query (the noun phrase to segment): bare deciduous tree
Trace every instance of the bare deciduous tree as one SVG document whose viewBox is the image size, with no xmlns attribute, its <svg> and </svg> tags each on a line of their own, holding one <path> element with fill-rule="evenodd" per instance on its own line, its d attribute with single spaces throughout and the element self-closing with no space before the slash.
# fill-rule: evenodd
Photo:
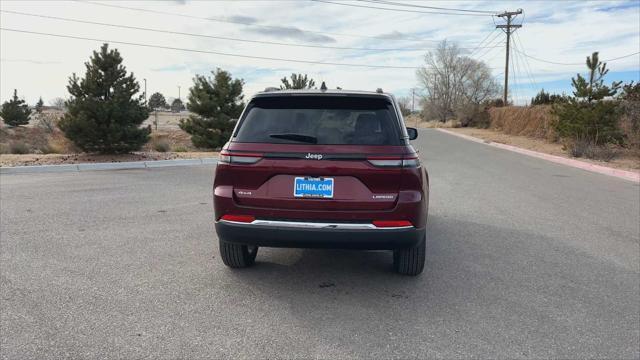
<svg viewBox="0 0 640 360">
<path fill-rule="evenodd" d="M 50 105 L 60 110 L 66 110 L 65 99 L 58 97 L 51 100 L 49 101 Z"/>
<path fill-rule="evenodd" d="M 425 66 L 417 71 L 418 80 L 422 85 L 426 94 L 422 102 L 425 113 L 431 114 L 443 122 L 456 115 L 457 109 L 472 104 L 479 104 L 483 101 L 492 97 L 499 93 L 500 87 L 493 79 L 489 68 L 483 62 L 464 56 L 456 44 L 442 41 L 435 50 L 428 52 L 425 56 Z"/>
<path fill-rule="evenodd" d="M 411 114 L 411 99 L 408 97 L 401 97 L 397 99 L 397 100 L 400 110 L 403 116 L 407 116 Z"/>
</svg>

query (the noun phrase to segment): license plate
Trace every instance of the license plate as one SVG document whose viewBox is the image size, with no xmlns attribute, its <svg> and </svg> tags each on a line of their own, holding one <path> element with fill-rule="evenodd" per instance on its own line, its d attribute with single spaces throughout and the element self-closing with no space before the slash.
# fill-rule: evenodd
<svg viewBox="0 0 640 360">
<path fill-rule="evenodd" d="M 334 180 L 333 178 L 324 178 L 302 177 L 296 177 L 294 181 L 294 197 L 306 197 L 329 198 L 333 198 Z"/>
</svg>

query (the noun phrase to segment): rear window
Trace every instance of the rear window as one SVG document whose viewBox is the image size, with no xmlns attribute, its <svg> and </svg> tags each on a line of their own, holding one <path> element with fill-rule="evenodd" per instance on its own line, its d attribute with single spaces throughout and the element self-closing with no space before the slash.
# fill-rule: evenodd
<svg viewBox="0 0 640 360">
<path fill-rule="evenodd" d="M 396 116 L 392 104 L 385 99 L 379 98 L 334 96 L 273 96 L 275 97 L 256 98 L 250 103 L 237 131 L 235 142 L 298 144 L 351 145 L 401 145 L 401 137 Z"/>
</svg>

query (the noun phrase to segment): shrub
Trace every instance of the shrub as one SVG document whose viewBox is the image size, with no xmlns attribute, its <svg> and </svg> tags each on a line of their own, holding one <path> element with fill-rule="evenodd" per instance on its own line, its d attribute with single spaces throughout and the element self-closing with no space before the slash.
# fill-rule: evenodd
<svg viewBox="0 0 640 360">
<path fill-rule="evenodd" d="M 496 107 L 504 107 L 505 105 L 505 104 L 502 98 L 494 98 L 496 99 L 487 100 L 483 102 L 484 105 L 489 108 Z"/>
<path fill-rule="evenodd" d="M 171 146 L 169 142 L 165 140 L 161 139 L 153 141 L 153 149 L 158 152 L 167 152 L 171 150 Z"/>
<path fill-rule="evenodd" d="M 619 127 L 625 139 L 625 144 L 640 154 L 640 83 L 633 83 L 633 82 L 623 87 L 623 92 L 621 96 L 620 110 L 622 115 L 619 122 Z"/>
<path fill-rule="evenodd" d="M 31 151 L 30 150 L 27 144 L 23 142 L 19 141 L 14 141 L 9 144 L 9 152 L 12 154 L 27 154 Z"/>
<path fill-rule="evenodd" d="M 37 114 L 37 121 L 36 126 L 41 128 L 50 133 L 56 130 L 58 123 L 60 119 L 56 114 L 42 112 Z"/>
<path fill-rule="evenodd" d="M 60 154 L 65 153 L 65 149 L 64 145 L 59 142 L 52 139 L 48 141 L 48 143 L 42 146 L 41 146 L 39 150 L 44 154 Z"/>
<path fill-rule="evenodd" d="M 591 141 L 582 139 L 571 142 L 571 143 L 567 145 L 568 151 L 571 156 L 581 158 L 586 158 L 605 161 L 607 162 L 613 160 L 619 153 L 617 149 L 611 146 L 604 145 L 602 146 L 594 145 Z"/>
<path fill-rule="evenodd" d="M 592 142 L 595 146 L 609 143 L 620 143 L 622 139 L 622 135 L 618 127 L 619 110 L 615 101 L 582 102 L 572 98 L 569 102 L 561 104 L 555 104 L 553 108 L 553 112 L 557 117 L 554 126 L 560 137 Z"/>
<path fill-rule="evenodd" d="M 456 111 L 456 115 L 461 127 L 467 127 L 488 128 L 490 123 L 489 115 L 487 110 L 485 106 L 471 103 L 469 103 L 459 107 Z"/>
<path fill-rule="evenodd" d="M 178 147 L 174 148 L 174 152 L 186 152 L 189 150 L 183 146 L 176 146 Z"/>
</svg>

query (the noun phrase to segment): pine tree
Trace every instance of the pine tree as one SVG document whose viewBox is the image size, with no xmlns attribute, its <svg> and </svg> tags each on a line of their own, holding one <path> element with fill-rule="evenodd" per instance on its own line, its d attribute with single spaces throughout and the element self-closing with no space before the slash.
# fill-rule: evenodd
<svg viewBox="0 0 640 360">
<path fill-rule="evenodd" d="M 25 125 L 29 123 L 29 118 L 31 111 L 27 105 L 24 100 L 18 98 L 16 89 L 14 89 L 14 94 L 11 100 L 4 102 L 0 111 L 0 115 L 3 119 L 4 123 L 11 126 L 16 126 Z"/>
<path fill-rule="evenodd" d="M 35 109 L 36 113 L 41 114 L 43 110 L 44 106 L 44 103 L 42 98 L 41 96 L 35 106 Z"/>
<path fill-rule="evenodd" d="M 604 85 L 604 77 L 610 70 L 606 68 L 606 64 L 599 61 L 599 52 L 594 52 L 591 57 L 586 57 L 586 64 L 589 70 L 589 78 L 585 79 L 581 74 L 577 74 L 577 78 L 572 78 L 572 84 L 575 89 L 574 96 L 578 98 L 583 98 L 587 100 L 587 102 L 597 101 L 609 96 L 614 96 L 620 88 L 622 81 L 618 82 L 613 82 L 611 87 Z"/>
<path fill-rule="evenodd" d="M 185 109 L 185 107 L 181 99 L 177 98 L 173 100 L 170 107 L 172 112 L 179 112 Z"/>
<path fill-rule="evenodd" d="M 183 119 L 180 123 L 180 128 L 192 135 L 192 142 L 197 147 L 214 149 L 222 147 L 228 140 L 235 124 L 234 120 L 238 118 L 244 106 L 242 93 L 243 81 L 239 79 L 232 79 L 231 73 L 217 68 L 212 78 L 198 75 L 194 79 L 194 85 L 190 89 L 187 106 L 188 110 L 197 115 L 191 115 L 189 119 Z"/>
<path fill-rule="evenodd" d="M 312 89 L 315 85 L 315 81 L 307 76 L 306 74 L 298 74 L 292 73 L 290 77 L 291 81 L 285 77 L 281 79 L 282 85 L 279 87 L 282 89 Z"/>
<path fill-rule="evenodd" d="M 126 69 L 122 64 L 123 60 L 118 50 L 108 50 L 108 44 L 104 44 L 99 51 L 94 51 L 90 61 L 85 64 L 86 70 L 84 78 L 78 78 L 75 73 L 69 79 L 68 90 L 72 98 L 66 102 L 68 111 L 60 122 L 60 127 L 68 138 L 84 151 L 107 153 L 124 153 L 137 150 L 148 141 L 150 129 L 140 127 L 143 121 L 148 118 L 149 112 L 146 106 L 142 95 L 138 95 L 140 87 L 133 74 L 127 75 Z"/>
<path fill-rule="evenodd" d="M 560 102 L 564 102 L 568 101 L 565 95 L 552 94 L 544 91 L 544 89 L 537 93 L 535 97 L 531 99 L 531 105 L 541 105 L 552 104 Z"/>
<path fill-rule="evenodd" d="M 614 96 L 620 88 L 621 82 L 613 82 L 611 87 L 604 85 L 604 77 L 608 72 L 606 65 L 598 60 L 598 52 L 594 52 L 591 57 L 587 57 L 586 64 L 589 71 L 589 79 L 585 78 L 579 74 L 572 81 L 574 98 L 568 99 L 564 102 L 556 102 L 552 110 L 557 117 L 554 125 L 556 130 L 561 137 L 573 139 L 574 141 L 597 145 L 602 145 L 608 143 L 617 143 L 621 141 L 622 135 L 618 127 L 618 120 L 620 115 L 616 102 L 603 100 L 605 97 Z"/>
<path fill-rule="evenodd" d="M 150 109 L 154 110 L 158 109 L 162 109 L 166 107 L 166 99 L 161 93 L 157 92 L 153 94 L 150 96 L 148 104 Z"/>
</svg>

